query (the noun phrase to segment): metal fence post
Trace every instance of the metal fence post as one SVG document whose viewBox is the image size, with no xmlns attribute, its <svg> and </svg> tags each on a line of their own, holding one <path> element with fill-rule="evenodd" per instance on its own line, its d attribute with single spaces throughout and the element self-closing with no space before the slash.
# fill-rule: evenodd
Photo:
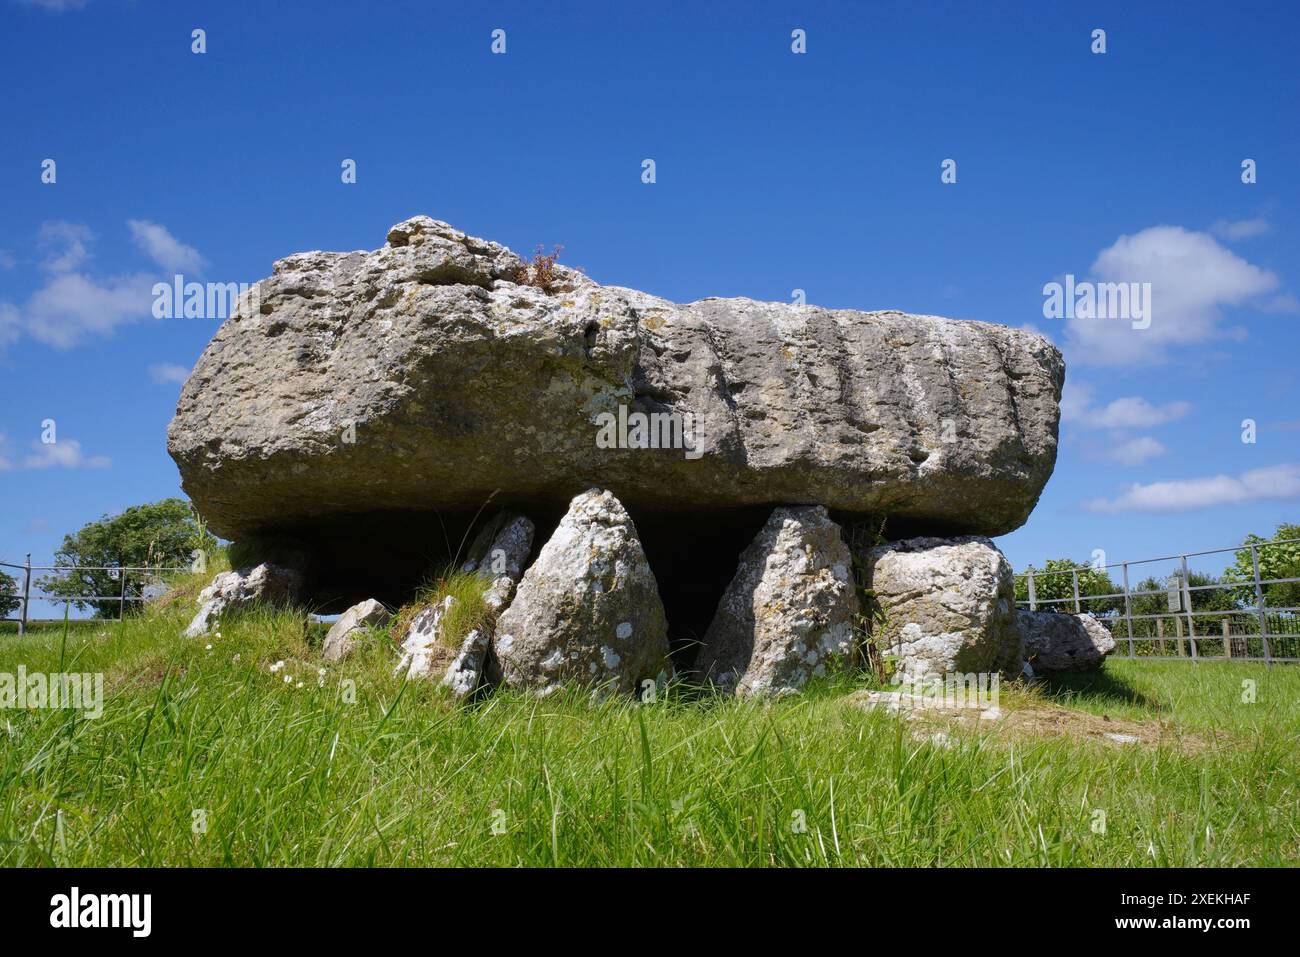
<svg viewBox="0 0 1300 957">
<path fill-rule="evenodd" d="M 1074 608 L 1074 614 L 1081 614 L 1078 574 L 1078 569 L 1072 569 L 1072 584 Z"/>
<path fill-rule="evenodd" d="M 1133 625 L 1131 603 L 1128 563 L 1124 562 L 1122 566 L 1124 597 L 1124 612 L 1127 628 L 1129 651 L 1129 659 L 1135 658 Z"/>
<path fill-rule="evenodd" d="M 121 585 L 118 622 L 124 621 L 124 615 L 127 586 L 128 570 L 121 567 Z"/>
<path fill-rule="evenodd" d="M 1250 545 L 1257 613 L 1259 620 L 1261 639 L 1263 646 L 1265 661 L 1271 665 L 1270 645 L 1268 637 L 1266 606 L 1261 584 L 1261 579 L 1257 548 L 1255 544 Z"/>
<path fill-rule="evenodd" d="M 1034 573 L 1034 569 L 1031 565 L 1027 572 L 1027 584 L 1029 603 L 1031 611 L 1037 611 L 1037 606 L 1036 593 Z"/>
<path fill-rule="evenodd" d="M 31 554 L 27 552 L 25 563 L 22 606 L 18 632 L 19 636 L 25 635 L 27 622 L 29 616 L 28 611 L 30 596 L 31 566 Z"/>
<path fill-rule="evenodd" d="M 1191 657 L 1195 660 L 1198 656 L 1191 595 L 1190 590 L 1189 573 L 1186 556 L 1180 556 L 1181 568 L 1181 579 L 1182 593 L 1188 625 L 1188 635 L 1191 651 Z"/>
</svg>

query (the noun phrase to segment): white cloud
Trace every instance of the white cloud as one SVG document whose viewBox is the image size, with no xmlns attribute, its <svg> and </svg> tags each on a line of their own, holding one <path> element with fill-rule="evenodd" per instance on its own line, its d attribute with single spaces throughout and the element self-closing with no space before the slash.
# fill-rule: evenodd
<svg viewBox="0 0 1300 957">
<path fill-rule="evenodd" d="M 150 365 L 148 371 L 151 378 L 157 384 L 175 383 L 182 384 L 187 380 L 190 370 L 183 366 L 175 364 L 158 363 Z"/>
<path fill-rule="evenodd" d="M 1229 241 L 1236 241 L 1249 238 L 1253 238 L 1271 231 L 1271 225 L 1265 220 L 1261 218 L 1234 221 L 1220 220 L 1210 227 L 1210 231 L 1216 235 Z"/>
<path fill-rule="evenodd" d="M 1235 505 L 1261 501 L 1300 498 L 1300 464 L 1285 464 L 1248 471 L 1237 476 L 1222 475 L 1200 478 L 1131 485 L 1115 499 L 1099 499 L 1084 503 L 1086 510 L 1101 513 L 1140 512 L 1163 513 L 1187 511 L 1223 505 Z"/>
<path fill-rule="evenodd" d="M 109 468 L 112 460 L 105 456 L 85 456 L 82 452 L 80 441 L 63 439 L 54 443 L 46 444 L 34 439 L 30 445 L 33 452 L 25 457 L 20 464 L 15 462 L 4 454 L 9 444 L 7 437 L 0 432 L 0 472 L 15 470 L 19 468 L 30 469 L 42 469 L 54 467 L 67 468 Z"/>
<path fill-rule="evenodd" d="M 202 271 L 205 262 L 197 249 L 178 240 L 163 225 L 143 220 L 128 220 L 128 227 L 137 246 L 164 269 L 174 273 L 197 273 Z"/>
<path fill-rule="evenodd" d="M 1125 465 L 1134 466 L 1142 464 L 1151 459 L 1164 454 L 1167 450 L 1163 444 L 1151 437 L 1144 436 L 1117 442 L 1107 447 L 1104 457 L 1109 460 Z"/>
<path fill-rule="evenodd" d="M 1300 312 L 1300 299 L 1291 294 L 1282 294 L 1266 301 L 1260 305 L 1260 310 L 1269 313 L 1295 313 Z"/>
<path fill-rule="evenodd" d="M 1128 319 L 1074 318 L 1067 324 L 1067 348 L 1072 362 L 1114 366 L 1159 362 L 1168 358 L 1169 349 L 1197 344 L 1233 333 L 1221 328 L 1223 307 L 1240 305 L 1278 289 L 1278 276 L 1251 264 L 1219 244 L 1211 235 L 1174 226 L 1156 226 L 1122 237 L 1099 254 L 1090 271 L 1096 282 L 1151 283 L 1149 328 L 1134 328 Z"/>
<path fill-rule="evenodd" d="M 6 347 L 14 342 L 21 336 L 22 328 L 21 316 L 19 310 L 11 304 L 0 302 L 0 352 L 3 352 Z"/>
<path fill-rule="evenodd" d="M 36 450 L 35 454 L 26 456 L 21 467 L 28 469 L 42 469 L 54 467 L 74 469 L 81 468 L 101 469 L 111 467 L 111 459 L 105 456 L 96 456 L 86 457 L 82 452 L 80 441 L 61 438 L 58 442 L 47 444 L 37 441 L 32 442 L 32 448 Z"/>
<path fill-rule="evenodd" d="M 1092 429 L 1143 429 L 1155 427 L 1182 418 L 1191 408 L 1190 403 L 1183 401 L 1168 402 L 1158 406 L 1139 396 L 1133 396 L 1118 398 L 1103 406 L 1097 407 L 1092 405 L 1091 391 L 1086 386 L 1075 386 L 1067 383 L 1063 391 L 1061 405 L 1062 421 Z"/>
<path fill-rule="evenodd" d="M 24 4 L 30 6 L 36 6 L 48 11 L 59 12 L 84 8 L 90 0 L 18 0 Z"/>
<path fill-rule="evenodd" d="M 23 310 L 25 332 L 39 341 L 61 348 L 77 345 L 94 335 L 108 335 L 116 326 L 151 316 L 151 278 L 144 275 L 111 277 L 103 281 L 78 273 L 57 275 L 30 297 Z"/>
<path fill-rule="evenodd" d="M 51 273 L 64 273 L 77 269 L 91 257 L 88 246 L 95 240 L 92 232 L 86 224 L 63 221 L 47 221 L 42 223 L 38 235 L 37 244 L 40 249 L 47 251 L 47 256 L 41 266 Z"/>
<path fill-rule="evenodd" d="M 59 348 L 70 348 L 97 336 L 107 336 L 118 326 L 152 317 L 152 289 L 157 277 L 142 273 L 96 276 L 82 268 L 92 257 L 93 232 L 85 224 L 62 221 L 46 221 L 40 228 L 37 244 L 46 254 L 41 264 L 48 277 L 22 306 L 0 301 L 0 352 L 24 335 Z M 167 271 L 201 271 L 206 262 L 196 249 L 177 240 L 163 225 L 141 220 L 129 220 L 127 224 L 137 246 Z"/>
</svg>

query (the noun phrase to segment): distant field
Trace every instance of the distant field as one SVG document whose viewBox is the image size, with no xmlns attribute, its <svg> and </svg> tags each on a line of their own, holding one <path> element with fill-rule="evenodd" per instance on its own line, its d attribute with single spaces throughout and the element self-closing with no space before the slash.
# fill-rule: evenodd
<svg viewBox="0 0 1300 957">
<path fill-rule="evenodd" d="M 0 671 L 105 672 L 104 715 L 93 721 L 65 711 L 0 710 L 0 862 L 6 865 L 910 865 L 1296 865 L 1300 848 L 1300 670 L 1291 666 L 1115 660 L 1099 675 L 1032 690 L 1003 686 L 1001 722 L 913 723 L 855 707 L 849 696 L 865 683 L 842 678 L 772 706 L 671 692 L 653 704 L 497 695 L 457 709 L 430 682 L 404 683 L 391 675 L 392 649 L 382 635 L 355 660 L 318 676 L 317 636 L 296 615 L 264 613 L 231 624 L 210 641 L 179 638 L 191 608 L 186 601 L 125 623 L 52 630 L 0 637 Z M 1138 741 L 1119 745 L 1106 736 L 1111 728 Z M 291 682 L 269 668 L 284 659 Z"/>
</svg>

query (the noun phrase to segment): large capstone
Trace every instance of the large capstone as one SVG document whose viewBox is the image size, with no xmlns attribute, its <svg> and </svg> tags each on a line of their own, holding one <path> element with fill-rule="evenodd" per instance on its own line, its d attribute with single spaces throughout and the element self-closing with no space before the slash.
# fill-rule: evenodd
<svg viewBox="0 0 1300 957">
<path fill-rule="evenodd" d="M 489 662 L 489 677 L 495 682 L 547 693 L 566 687 L 588 686 L 625 692 L 636 691 L 643 680 L 662 681 L 670 671 L 666 620 L 655 580 L 630 517 L 617 498 L 608 491 L 592 489 L 575 497 L 560 523 L 520 581 L 513 599 L 496 623 Z"/>
<path fill-rule="evenodd" d="M 1063 364 L 1059 351 L 1042 336 L 1006 326 L 889 312 L 861 312 L 731 298 L 677 304 L 636 290 L 602 285 L 561 266 L 547 290 L 523 283 L 523 263 L 513 252 L 425 216 L 396 225 L 378 251 L 300 253 L 282 260 L 239 303 L 202 355 L 181 394 L 168 442 L 187 492 L 215 533 L 237 540 L 285 531 L 337 554 L 322 556 L 328 566 L 355 578 L 367 564 L 351 536 L 373 529 L 386 554 L 397 530 L 409 530 L 414 552 L 442 531 L 431 519 L 417 531 L 414 517 L 478 509 L 486 500 L 557 514 L 575 494 L 594 484 L 613 490 L 632 512 L 817 503 L 849 515 L 890 515 L 892 527 L 994 535 L 1023 524 L 1054 466 Z M 381 531 L 375 515 L 397 516 Z"/>
<path fill-rule="evenodd" d="M 823 676 L 836 661 L 851 662 L 854 652 L 854 624 L 859 605 L 852 573 L 852 559 L 838 525 L 819 507 L 778 508 L 742 555 L 736 573 L 722 599 L 703 642 L 696 668 L 702 678 L 739 695 L 781 696 L 799 691 L 811 677 Z"/>
</svg>

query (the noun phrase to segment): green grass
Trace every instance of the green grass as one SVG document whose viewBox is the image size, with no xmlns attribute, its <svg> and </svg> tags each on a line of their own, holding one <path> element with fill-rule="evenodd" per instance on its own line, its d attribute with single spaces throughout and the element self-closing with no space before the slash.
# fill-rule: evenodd
<svg viewBox="0 0 1300 957">
<path fill-rule="evenodd" d="M 436 682 L 395 679 L 393 643 L 383 634 L 318 684 L 318 635 L 292 612 L 263 612 L 223 625 L 220 637 L 187 642 L 179 637 L 192 609 L 182 603 L 118 625 L 50 632 L 0 640 L 0 670 L 104 671 L 106 712 L 98 721 L 59 711 L 0 711 L 0 863 L 8 865 L 911 865 L 1294 865 L 1300 858 L 1300 669 L 1246 664 L 1112 661 L 1098 677 L 1073 679 L 1047 691 L 1051 702 L 1097 715 L 1163 723 L 1176 732 L 1158 746 L 1113 746 L 1067 738 L 1012 738 L 982 726 L 954 732 L 952 748 L 914 739 L 900 720 L 845 704 L 856 685 L 845 678 L 820 684 L 801 697 L 770 705 L 668 692 L 655 703 L 499 694 L 466 707 L 450 706 Z M 1003 708 L 1032 707 L 1044 694 L 1003 688 Z M 1242 679 L 1257 681 L 1257 702 L 1242 703 Z M 1105 812 L 1105 833 L 1094 832 L 1097 810 Z M 291 683 L 269 669 L 282 659 Z M 1179 734 L 1196 737 L 1198 748 L 1182 747 Z"/>
<path fill-rule="evenodd" d="M 441 644 L 451 651 L 457 651 L 471 630 L 488 626 L 490 616 L 484 598 L 491 579 L 473 572 L 466 572 L 451 566 L 421 586 L 411 600 L 399 610 L 387 631 L 400 642 L 413 620 L 425 608 L 442 603 L 449 596 L 454 603 L 441 620 L 438 636 Z"/>
</svg>

